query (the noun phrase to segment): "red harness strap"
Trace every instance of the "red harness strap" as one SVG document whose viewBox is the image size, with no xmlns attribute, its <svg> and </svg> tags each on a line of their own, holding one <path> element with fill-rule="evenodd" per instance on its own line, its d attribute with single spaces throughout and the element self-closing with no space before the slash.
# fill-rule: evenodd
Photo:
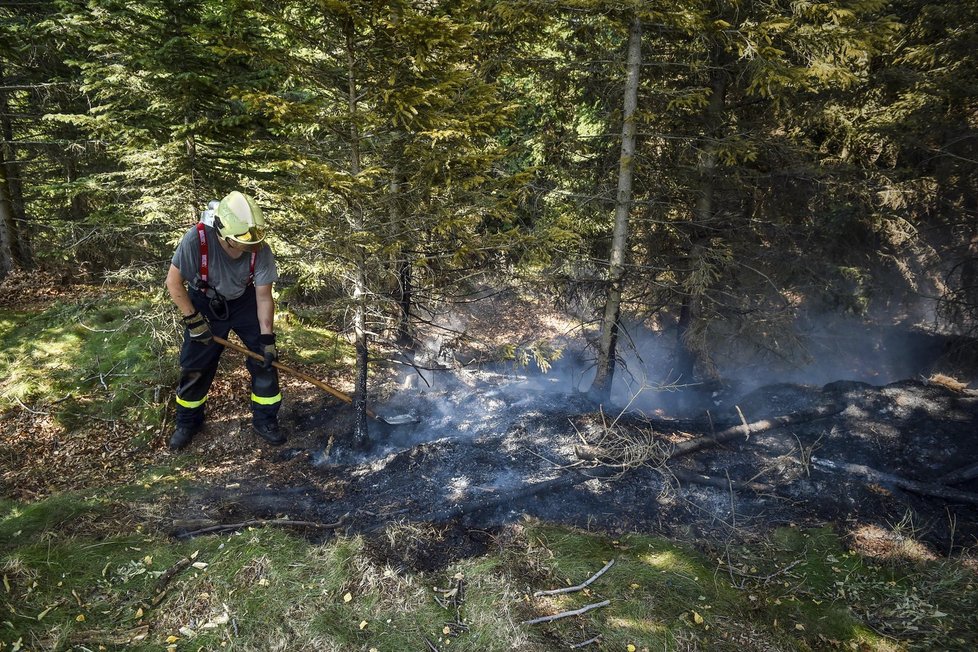
<svg viewBox="0 0 978 652">
<path fill-rule="evenodd" d="M 200 281 L 199 286 L 205 290 L 209 288 L 208 281 L 208 248 L 204 222 L 197 222 L 197 228 L 200 245 L 200 262 L 199 269 Z M 257 251 L 252 251 L 250 258 L 250 265 L 248 281 L 246 285 L 252 285 L 254 276 L 255 266 L 257 255 Z"/>
<path fill-rule="evenodd" d="M 200 245 L 200 263 L 199 268 L 200 284 L 205 290 L 208 286 L 208 248 L 205 230 L 205 226 L 203 222 L 198 222 L 197 227 Z"/>
</svg>

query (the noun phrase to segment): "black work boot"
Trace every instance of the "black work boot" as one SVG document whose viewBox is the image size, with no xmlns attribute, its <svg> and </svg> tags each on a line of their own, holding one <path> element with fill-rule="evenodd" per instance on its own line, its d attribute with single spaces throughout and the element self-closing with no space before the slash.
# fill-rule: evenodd
<svg viewBox="0 0 978 652">
<path fill-rule="evenodd" d="M 253 424 L 254 429 L 260 437 L 270 444 L 275 446 L 280 445 L 286 442 L 286 436 L 281 430 L 277 422 L 269 422 L 271 423 Z"/>
<path fill-rule="evenodd" d="M 182 449 L 188 445 L 198 430 L 190 426 L 180 425 L 176 427 L 169 441 L 169 449 L 175 451 Z"/>
</svg>

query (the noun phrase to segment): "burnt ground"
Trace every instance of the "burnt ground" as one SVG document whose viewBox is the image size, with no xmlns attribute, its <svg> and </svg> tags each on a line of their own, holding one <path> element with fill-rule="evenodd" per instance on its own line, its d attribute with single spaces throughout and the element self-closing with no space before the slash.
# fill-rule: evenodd
<svg viewBox="0 0 978 652">
<path fill-rule="evenodd" d="M 606 532 L 643 531 L 699 541 L 746 539 L 778 526 L 834 525 L 856 547 L 878 555 L 902 554 L 909 542 L 923 542 L 918 554 L 936 556 L 975 548 L 978 538 L 978 505 L 913 493 L 890 483 L 840 470 L 837 464 L 846 462 L 925 483 L 978 460 L 978 392 L 913 379 L 881 386 L 841 381 L 822 386 L 783 384 L 765 386 L 740 396 L 712 394 L 686 419 L 652 418 L 632 412 L 606 414 L 579 394 L 554 391 L 552 378 L 504 369 L 447 373 L 428 391 L 405 389 L 374 409 L 386 416 L 411 411 L 418 422 L 394 427 L 373 421 L 369 450 L 351 450 L 352 415 L 349 407 L 310 393 L 283 410 L 282 422 L 291 440 L 278 450 L 249 443 L 259 449 L 247 464 L 229 464 L 211 478 L 199 473 L 192 500 L 172 507 L 175 536 L 187 536 L 205 525 L 277 518 L 340 524 L 339 531 L 379 535 L 391 523 L 424 525 L 429 535 L 400 550 L 381 549 L 379 554 L 411 567 L 437 566 L 452 558 L 480 553 L 498 527 L 526 516 Z M 666 447 L 742 423 L 807 412 L 825 407 L 834 413 L 742 436 L 662 463 L 655 457 Z M 622 468 L 580 459 L 574 451 L 587 443 L 617 448 Z M 712 477 L 719 487 L 676 479 L 683 472 Z M 978 496 L 978 480 L 953 487 Z M 725 486 L 728 481 L 753 483 L 752 488 Z M 376 536 L 373 544 L 385 549 L 385 537 Z M 310 530 L 310 537 L 324 537 L 323 530 Z M 207 439 L 191 448 L 207 449 Z"/>
<path fill-rule="evenodd" d="M 178 537 L 208 526 L 282 517 L 327 524 L 342 521 L 339 531 L 372 534 L 394 523 L 418 528 L 419 537 L 398 537 L 407 547 L 390 551 L 383 536 L 371 536 L 378 553 L 415 568 L 435 567 L 454 557 L 480 553 L 500 526 L 526 516 L 609 532 L 644 531 L 691 541 L 720 541 L 757 536 L 782 525 L 832 525 L 862 551 L 876 555 L 943 555 L 978 549 L 978 505 L 920 494 L 838 469 L 838 463 L 855 464 L 926 483 L 950 471 L 978 461 L 978 392 L 959 385 L 910 380 L 874 385 L 844 381 L 825 384 L 771 384 L 749 391 L 661 393 L 635 403 L 649 412 L 599 410 L 560 375 L 499 364 L 458 368 L 395 388 L 388 378 L 374 408 L 384 416 L 412 412 L 418 422 L 394 427 L 372 421 L 370 450 L 351 450 L 352 414 L 349 407 L 295 378 L 282 375 L 286 401 L 281 418 L 290 440 L 281 448 L 267 447 L 248 428 L 248 379 L 240 359 L 226 354 L 208 401 L 208 424 L 184 453 L 167 452 L 168 425 L 132 436 L 144 427 L 115 420 L 68 432 L 54 419 L 52 406 L 27 406 L 7 412 L 0 427 L 5 443 L 0 486 L 4 494 L 30 501 L 58 492 L 142 482 L 162 461 L 190 486 L 131 516 L 134 523 L 149 520 Z M 568 325 L 531 303 L 511 301 L 464 327 L 485 342 L 482 360 L 519 331 L 530 341 L 558 342 Z M 833 406 L 833 414 L 743 436 L 660 464 L 655 461 L 662 449 L 747 421 L 803 413 L 820 406 Z M 579 460 L 574 450 L 584 444 L 617 445 L 626 442 L 628 468 L 613 468 Z M 79 294 L 53 281 L 48 290 L 6 294 L 34 298 L 40 304 Z M 348 392 L 348 373 L 309 371 Z M 877 348 L 861 345 L 842 358 L 861 364 Z M 712 477 L 719 487 L 676 479 L 686 472 Z M 918 364 L 894 373 L 919 378 L 935 370 Z M 884 351 L 888 360 L 907 360 L 902 341 L 896 349 Z M 978 480 L 954 486 L 956 490 L 978 494 Z M 334 530 L 306 529 L 311 538 L 328 536 Z M 752 488 L 730 488 L 725 481 L 753 482 Z M 454 344 L 441 341 L 432 351 Z"/>
</svg>

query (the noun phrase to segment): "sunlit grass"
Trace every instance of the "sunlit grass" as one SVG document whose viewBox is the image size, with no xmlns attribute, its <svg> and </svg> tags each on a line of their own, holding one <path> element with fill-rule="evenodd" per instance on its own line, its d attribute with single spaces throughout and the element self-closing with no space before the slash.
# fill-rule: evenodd
<svg viewBox="0 0 978 652">
<path fill-rule="evenodd" d="M 734 584 L 703 552 L 642 534 L 615 538 L 529 522 L 506 546 L 430 573 L 413 572 L 373 558 L 363 537 L 337 538 L 319 546 L 272 527 L 182 541 L 135 533 L 90 538 L 80 526 L 110 516 L 108 498 L 65 496 L 32 504 L 6 502 L 0 505 L 0 540 L 7 541 L 2 562 L 6 599 L 12 611 L 0 640 L 10 646 L 19 639 L 23 648 L 82 645 L 93 649 L 101 641 L 140 637 L 127 643 L 127 649 L 238 649 L 401 650 L 424 649 L 429 642 L 446 651 L 558 650 L 596 635 L 603 650 L 667 650 L 691 648 L 743 652 L 751 650 L 855 649 L 882 652 L 925 648 L 942 636 L 940 649 L 973 650 L 975 609 L 974 571 L 954 563 L 903 567 L 897 580 L 888 569 L 874 568 L 850 552 L 848 559 L 861 575 L 851 577 L 845 600 L 815 589 L 824 556 L 842 561 L 838 540 L 824 531 L 799 531 L 773 537 L 783 545 L 756 547 L 731 562 L 755 569 L 758 578 L 784 567 L 783 553 L 803 551 L 811 567 L 793 566 L 788 588 L 778 582 Z M 857 605 L 871 603 L 878 616 L 911 617 L 910 609 L 942 608 L 947 627 L 935 629 L 924 613 L 888 634 L 874 631 L 863 622 Z M 581 616 L 533 625 L 522 624 L 527 618 L 602 601 L 610 604 Z M 533 591 L 583 582 L 612 558 L 615 565 L 584 590 L 557 596 L 533 597 Z M 464 599 L 455 606 L 438 604 L 434 597 L 461 580 L 465 585 Z M 180 476 L 160 467 L 144 476 L 151 485 L 178 486 Z M 184 559 L 162 597 L 155 595 L 161 576 Z M 394 537 L 418 536 L 424 528 L 402 528 Z M 464 629 L 449 627 L 459 617 Z"/>
<path fill-rule="evenodd" d="M 72 303 L 57 303 L 38 313 L 0 311 L 0 410 L 18 408 L 52 416 L 61 426 L 71 429 L 94 419 L 104 422 L 130 422 L 142 426 L 130 428 L 136 435 L 161 422 L 168 407 L 178 375 L 179 327 L 172 308 L 161 296 L 132 292 L 114 294 L 99 300 L 87 299 Z M 316 319 L 290 319 L 289 327 L 281 330 L 280 348 L 286 361 L 324 365 L 331 369 L 353 369 L 353 349 L 343 338 L 316 323 Z"/>
</svg>

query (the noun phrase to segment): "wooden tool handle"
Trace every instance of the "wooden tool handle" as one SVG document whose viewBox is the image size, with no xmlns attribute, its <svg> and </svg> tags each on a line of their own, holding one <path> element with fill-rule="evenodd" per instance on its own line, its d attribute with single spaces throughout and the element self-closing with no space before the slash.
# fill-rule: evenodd
<svg viewBox="0 0 978 652">
<path fill-rule="evenodd" d="M 316 386 L 337 398 L 349 404 L 353 402 L 352 397 L 336 389 L 309 375 L 287 366 L 276 361 L 273 361 L 272 366 L 280 370 L 293 375 L 306 381 Z M 264 357 L 240 345 L 230 342 L 225 339 L 215 335 L 212 339 L 219 344 L 244 354 L 260 362 L 264 362 Z M 368 408 L 367 412 L 368 416 L 375 418 L 375 416 Z"/>
</svg>

